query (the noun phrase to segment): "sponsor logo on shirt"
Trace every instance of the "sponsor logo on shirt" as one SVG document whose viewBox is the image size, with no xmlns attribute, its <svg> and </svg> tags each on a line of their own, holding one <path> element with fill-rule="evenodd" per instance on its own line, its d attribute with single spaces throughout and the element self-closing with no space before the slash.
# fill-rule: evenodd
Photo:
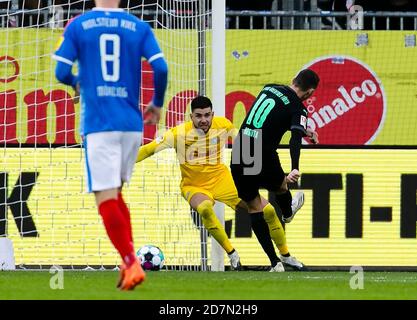
<svg viewBox="0 0 417 320">
<path fill-rule="evenodd" d="M 300 121 L 300 125 L 305 129 L 306 129 L 307 123 L 307 118 L 305 116 L 301 116 Z"/>
</svg>

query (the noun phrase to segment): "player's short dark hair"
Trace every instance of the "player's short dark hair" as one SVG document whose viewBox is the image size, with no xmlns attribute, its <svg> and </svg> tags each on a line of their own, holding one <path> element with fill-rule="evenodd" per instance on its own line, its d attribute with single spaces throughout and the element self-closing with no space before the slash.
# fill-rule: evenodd
<svg viewBox="0 0 417 320">
<path fill-rule="evenodd" d="M 210 99 L 208 97 L 204 96 L 196 96 L 191 102 L 191 112 L 192 112 L 196 109 L 201 108 L 201 109 L 209 107 L 212 108 L 212 103 Z"/>
<path fill-rule="evenodd" d="M 297 75 L 293 80 L 293 84 L 300 88 L 302 91 L 306 91 L 312 88 L 316 89 L 318 85 L 320 80 L 319 77 L 313 70 L 309 69 L 305 69 L 301 71 L 297 74 Z"/>
</svg>

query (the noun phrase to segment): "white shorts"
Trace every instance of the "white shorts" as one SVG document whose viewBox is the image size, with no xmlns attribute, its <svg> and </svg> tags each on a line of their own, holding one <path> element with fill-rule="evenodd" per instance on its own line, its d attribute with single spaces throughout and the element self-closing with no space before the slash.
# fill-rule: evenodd
<svg viewBox="0 0 417 320">
<path fill-rule="evenodd" d="M 130 132 L 112 131 L 110 132 L 101 132 L 88 134 L 84 140 L 85 158 L 86 164 L 87 192 L 102 191 L 121 187 L 123 182 L 129 182 L 137 157 L 138 151 L 142 141 L 142 132 Z"/>
</svg>

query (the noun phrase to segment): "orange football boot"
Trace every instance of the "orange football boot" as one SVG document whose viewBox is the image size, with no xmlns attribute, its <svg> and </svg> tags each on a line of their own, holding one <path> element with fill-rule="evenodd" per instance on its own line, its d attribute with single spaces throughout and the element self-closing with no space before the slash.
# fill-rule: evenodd
<svg viewBox="0 0 417 320">
<path fill-rule="evenodd" d="M 129 268 L 125 267 L 123 272 L 121 268 L 121 276 L 123 273 L 123 278 L 121 282 L 120 289 L 124 291 L 129 290 L 133 290 L 134 288 L 145 280 L 146 276 L 145 272 L 144 272 L 138 259 L 135 259 L 135 261 Z"/>
<path fill-rule="evenodd" d="M 120 272 L 119 275 L 119 279 L 117 284 L 117 288 L 120 288 L 124 278 L 126 267 L 125 263 L 123 261 L 119 268 Z"/>
</svg>

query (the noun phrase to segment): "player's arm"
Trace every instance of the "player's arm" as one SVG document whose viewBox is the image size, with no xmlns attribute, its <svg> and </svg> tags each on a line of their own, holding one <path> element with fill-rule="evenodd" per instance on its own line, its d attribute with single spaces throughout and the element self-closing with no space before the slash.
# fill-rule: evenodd
<svg viewBox="0 0 417 320">
<path fill-rule="evenodd" d="M 55 75 L 58 81 L 65 84 L 70 86 L 75 90 L 76 90 L 77 84 L 77 78 L 76 76 L 72 74 L 72 63 L 71 65 L 67 62 L 63 62 L 58 60 L 57 63 L 55 71 Z"/>
<path fill-rule="evenodd" d="M 153 71 L 154 85 L 154 94 L 151 102 L 150 102 L 145 110 L 145 117 L 150 116 L 145 121 L 146 124 L 154 124 L 159 122 L 161 107 L 163 106 L 165 94 L 167 86 L 168 76 L 168 67 L 163 54 L 160 49 L 156 39 L 150 27 L 146 25 L 147 30 L 142 45 L 144 57 L 147 59 L 151 66 Z"/>
<path fill-rule="evenodd" d="M 76 96 L 79 91 L 78 81 L 78 77 L 72 73 L 72 67 L 74 62 L 77 58 L 77 52 L 74 34 L 75 32 L 75 25 L 72 21 L 66 28 L 63 35 L 60 39 L 57 45 L 57 49 L 52 57 L 54 59 L 57 61 L 55 72 L 56 79 L 60 82 L 70 86 L 75 90 Z"/>
<path fill-rule="evenodd" d="M 303 133 L 301 130 L 297 129 L 292 129 L 291 132 L 291 137 L 289 145 L 290 145 L 290 151 L 291 161 L 292 171 L 288 174 L 287 179 L 288 182 L 297 182 L 300 176 L 299 169 L 299 162 L 300 156 L 301 144 Z"/>
<path fill-rule="evenodd" d="M 168 131 L 161 137 L 159 137 L 155 139 L 149 143 L 140 147 L 137 158 L 136 162 L 139 162 L 159 152 L 168 148 L 174 147 L 175 137 L 175 130 L 172 129 Z"/>
<path fill-rule="evenodd" d="M 163 105 L 165 93 L 167 87 L 168 71 L 168 67 L 162 53 L 160 53 L 163 56 L 156 57 L 158 55 L 155 55 L 149 60 L 153 70 L 154 76 L 154 95 L 152 100 L 153 104 L 157 107 L 162 107 Z"/>
<path fill-rule="evenodd" d="M 166 63 L 162 56 L 152 61 L 151 64 L 153 70 L 154 76 L 154 95 L 151 101 L 146 108 L 144 113 L 146 118 L 145 120 L 145 124 L 155 124 L 159 122 L 161 110 L 163 104 L 167 83 L 168 68 Z M 148 115 L 151 117 L 146 117 Z"/>
<path fill-rule="evenodd" d="M 316 144 L 320 143 L 319 142 L 318 137 L 318 133 L 310 128 L 308 128 L 307 127 L 306 132 L 307 137 L 309 137 L 311 143 Z"/>
<path fill-rule="evenodd" d="M 305 110 L 297 110 L 292 114 L 291 123 L 291 136 L 289 145 L 290 147 L 290 151 L 292 171 L 288 174 L 287 178 L 287 182 L 296 183 L 300 177 L 299 166 L 300 153 L 302 142 L 302 137 L 307 135 L 307 116 Z"/>
</svg>

